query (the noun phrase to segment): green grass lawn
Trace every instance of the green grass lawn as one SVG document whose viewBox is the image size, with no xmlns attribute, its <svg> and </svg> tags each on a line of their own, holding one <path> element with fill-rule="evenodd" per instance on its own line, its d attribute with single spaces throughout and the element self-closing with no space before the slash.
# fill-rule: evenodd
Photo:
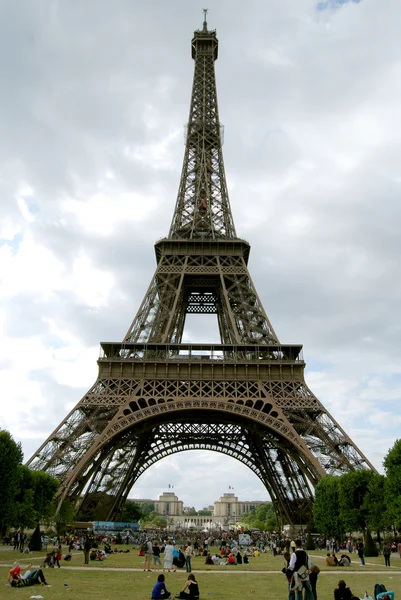
<svg viewBox="0 0 401 600">
<path fill-rule="evenodd" d="M 0 576 L 4 584 L 0 592 L 0 600 L 17 596 L 27 599 L 32 595 L 42 595 L 44 599 L 83 600 L 129 600 L 149 599 L 153 585 L 157 577 L 157 573 L 143 572 L 142 560 L 137 551 L 131 549 L 130 554 L 117 554 L 109 556 L 105 562 L 92 562 L 87 570 L 83 570 L 83 553 L 75 553 L 70 563 L 63 562 L 60 569 L 46 569 L 45 574 L 52 587 L 34 586 L 29 588 L 13 589 L 5 585 L 9 567 L 15 559 L 24 564 L 31 562 L 39 564 L 44 553 L 37 553 L 22 560 L 19 552 L 2 552 L 0 556 Z M 221 567 L 205 566 L 203 557 L 193 559 L 192 563 L 200 588 L 202 598 L 213 600 L 236 600 L 242 598 L 263 598 L 267 600 L 286 600 L 288 595 L 286 579 L 280 571 L 283 566 L 283 559 L 268 553 L 252 560 L 250 565 Z M 357 561 L 353 562 L 351 568 L 325 568 L 325 552 L 312 552 L 313 560 L 322 570 L 319 576 L 317 589 L 319 600 L 333 600 L 333 590 L 339 579 L 345 579 L 355 595 L 362 597 L 366 589 L 372 596 L 374 583 L 383 583 L 388 590 L 392 589 L 401 595 L 401 559 L 394 554 L 391 568 L 385 568 L 383 557 L 367 559 L 367 567 L 360 567 Z M 184 569 L 173 573 L 166 573 L 166 587 L 174 596 L 183 585 L 187 577 Z M 116 569 L 128 569 L 123 572 Z M 378 575 L 372 571 L 380 571 Z"/>
</svg>

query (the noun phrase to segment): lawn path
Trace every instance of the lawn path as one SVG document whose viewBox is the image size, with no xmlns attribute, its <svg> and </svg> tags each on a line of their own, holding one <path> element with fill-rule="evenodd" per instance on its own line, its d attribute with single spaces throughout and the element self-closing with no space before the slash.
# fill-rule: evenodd
<svg viewBox="0 0 401 600">
<path fill-rule="evenodd" d="M 83 566 L 64 566 L 63 564 L 62 571 L 97 571 L 120 572 L 144 572 L 143 569 L 131 567 Z M 249 575 L 260 574 L 281 574 L 283 571 L 263 570 L 241 570 L 229 571 L 228 569 L 222 570 L 197 570 L 195 569 L 191 572 L 198 574 L 225 574 L 230 573 L 234 575 L 237 574 L 241 575 L 245 574 Z M 363 571 L 355 571 L 347 568 L 346 573 L 356 575 L 383 575 L 383 573 L 390 573 L 401 576 L 401 570 L 395 571 L 387 571 L 381 570 L 375 571 L 371 570 Z M 336 577 L 338 572 L 333 569 L 325 570 L 321 570 L 320 573 L 336 575 Z M 0 562 L 0 567 L 5 567 L 10 566 L 10 563 Z M 186 571 L 177 571 L 177 575 L 183 575 Z M 157 573 L 161 571 L 150 571 L 153 573 Z M 47 569 L 46 573 L 51 573 Z M 174 571 L 169 574 L 173 575 Z"/>
</svg>

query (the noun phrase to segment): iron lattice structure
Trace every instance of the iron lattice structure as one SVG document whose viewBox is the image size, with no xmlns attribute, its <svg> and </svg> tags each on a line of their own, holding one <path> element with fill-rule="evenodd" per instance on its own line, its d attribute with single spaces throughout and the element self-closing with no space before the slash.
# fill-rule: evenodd
<svg viewBox="0 0 401 600">
<path fill-rule="evenodd" d="M 67 496 L 80 506 L 81 514 L 96 514 L 99 518 L 112 520 L 119 515 L 130 490 L 142 473 L 161 458 L 183 450 L 206 449 L 230 455 L 248 466 L 264 484 L 283 520 L 289 523 L 304 521 L 311 504 L 313 487 L 325 473 L 340 474 L 352 470 L 373 467 L 306 385 L 301 345 L 281 345 L 256 292 L 247 267 L 250 245 L 236 235 L 227 189 L 222 153 L 222 129 L 219 120 L 214 65 L 218 52 L 218 42 L 215 31 L 209 31 L 205 20 L 202 30 L 195 32 L 192 47 L 195 69 L 183 167 L 177 200 L 169 235 L 155 245 L 157 268 L 140 308 L 121 343 L 102 343 L 98 377 L 94 385 L 27 463 L 33 468 L 45 470 L 61 479 L 60 504 Z M 217 315 L 221 344 L 182 344 L 185 316 L 190 313 Z"/>
</svg>

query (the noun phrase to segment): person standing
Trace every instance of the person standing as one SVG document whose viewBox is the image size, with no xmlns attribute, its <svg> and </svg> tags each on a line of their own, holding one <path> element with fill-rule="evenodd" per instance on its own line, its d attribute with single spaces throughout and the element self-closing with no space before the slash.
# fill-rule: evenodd
<svg viewBox="0 0 401 600">
<path fill-rule="evenodd" d="M 385 566 L 391 567 L 390 566 L 390 564 L 391 550 L 388 544 L 385 544 L 383 548 L 383 554 L 385 561 Z"/>
<path fill-rule="evenodd" d="M 299 539 L 295 541 L 296 549 L 291 556 L 289 566 L 289 570 L 293 572 L 291 587 L 295 592 L 295 596 L 296 600 L 313 600 L 313 596 L 311 584 L 309 578 L 309 574 L 307 571 L 304 576 L 299 573 L 302 566 L 309 571 L 311 569 L 312 565 L 310 557 L 302 547 L 302 543 Z"/>
<path fill-rule="evenodd" d="M 56 550 L 54 555 L 55 565 L 57 565 L 59 569 L 60 567 L 60 560 L 62 560 L 62 548 L 61 544 L 58 544 L 57 550 Z"/>
<path fill-rule="evenodd" d="M 19 549 L 20 541 L 21 532 L 18 530 L 19 531 L 15 532 L 14 539 L 14 548 L 12 549 L 16 550 Z"/>
<path fill-rule="evenodd" d="M 155 570 L 157 565 L 161 568 L 160 549 L 159 545 L 157 540 L 155 540 L 153 544 L 153 566 Z"/>
<path fill-rule="evenodd" d="M 164 550 L 164 570 L 166 570 L 169 572 L 173 565 L 173 557 L 174 547 L 172 544 L 172 540 L 168 540 Z"/>
<path fill-rule="evenodd" d="M 309 579 L 311 586 L 314 600 L 317 600 L 317 593 L 316 588 L 318 576 L 320 572 L 320 568 L 316 565 L 312 565 L 311 569 L 309 571 Z"/>
<path fill-rule="evenodd" d="M 85 539 L 83 548 L 84 552 L 84 564 L 89 564 L 89 560 L 90 552 L 92 545 L 90 540 L 88 536 Z"/>
<path fill-rule="evenodd" d="M 186 568 L 186 572 L 191 572 L 191 558 L 193 554 L 193 549 L 190 541 L 188 544 L 185 551 L 185 558 Z"/>
<path fill-rule="evenodd" d="M 289 565 L 291 557 L 290 552 L 285 552 L 283 556 L 283 557 L 285 561 L 285 566 L 282 570 L 282 571 L 286 577 L 288 584 L 288 600 L 295 600 L 295 593 L 291 588 L 292 575 L 292 571 L 289 570 Z"/>
<path fill-rule="evenodd" d="M 361 562 L 361 566 L 365 566 L 364 551 L 364 546 L 362 541 L 359 541 L 357 545 L 357 551 L 358 557 L 359 557 Z"/>
<path fill-rule="evenodd" d="M 146 542 L 146 546 L 144 558 L 144 571 L 151 571 L 151 561 L 153 554 L 153 546 L 152 542 L 149 538 Z"/>
</svg>

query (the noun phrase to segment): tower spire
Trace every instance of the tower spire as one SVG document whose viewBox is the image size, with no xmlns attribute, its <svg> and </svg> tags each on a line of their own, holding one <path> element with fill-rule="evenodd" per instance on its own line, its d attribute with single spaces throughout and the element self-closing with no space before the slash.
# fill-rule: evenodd
<svg viewBox="0 0 401 600">
<path fill-rule="evenodd" d="M 204 8 L 202 12 L 204 13 L 203 30 L 204 33 L 208 32 L 207 31 L 207 17 L 208 9 L 206 8 Z"/>
<path fill-rule="evenodd" d="M 186 140 L 183 164 L 176 205 L 169 234 L 170 238 L 188 239 L 203 238 L 211 239 L 236 238 L 235 229 L 229 201 L 222 151 L 222 128 L 219 118 L 214 63 L 218 56 L 218 42 L 215 31 L 208 31 L 206 17 L 208 9 L 203 9 L 204 16 L 203 29 L 195 31 L 192 41 L 192 57 L 195 63 L 192 92 L 188 124 L 186 130 Z"/>
</svg>

